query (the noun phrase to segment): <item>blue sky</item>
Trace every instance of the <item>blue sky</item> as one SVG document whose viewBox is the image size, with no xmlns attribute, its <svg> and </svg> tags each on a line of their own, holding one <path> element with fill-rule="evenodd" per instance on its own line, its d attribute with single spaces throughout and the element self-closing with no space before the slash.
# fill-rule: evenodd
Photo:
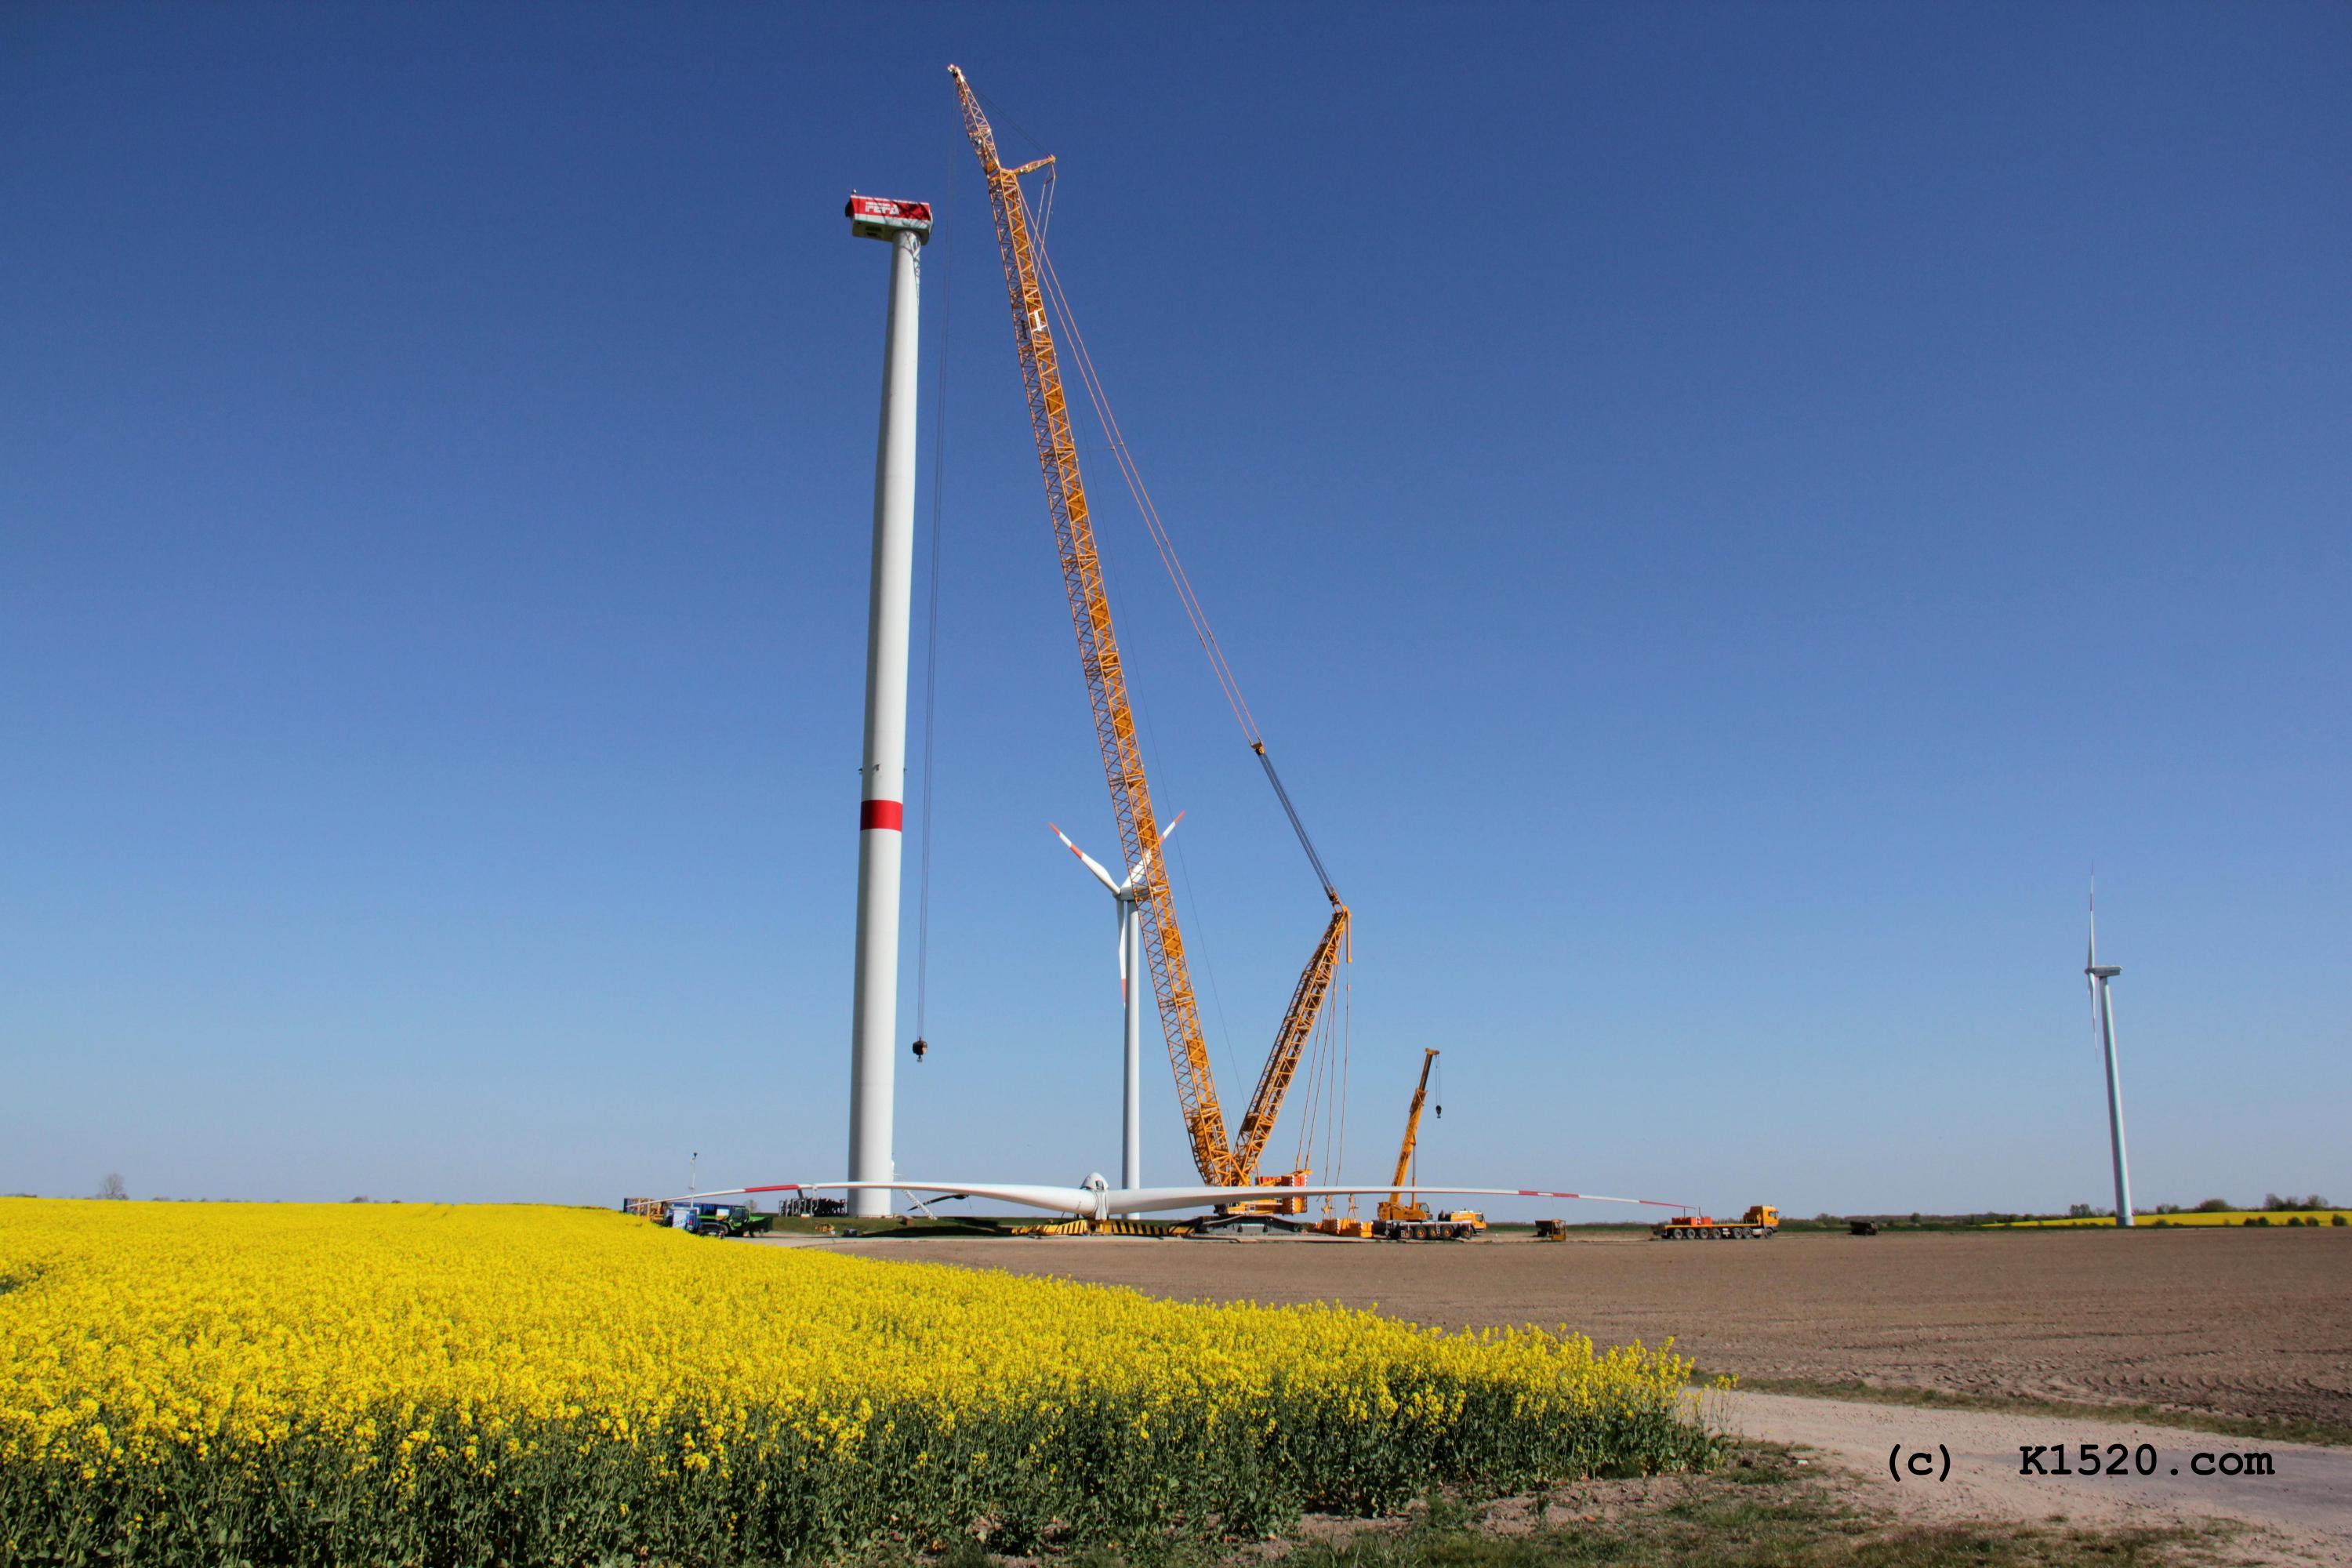
<svg viewBox="0 0 2352 1568">
<path fill-rule="evenodd" d="M 136 1195 L 607 1200 L 682 1184 L 833 1175 L 843 1164 L 865 590 L 887 253 L 845 232 L 849 188 L 929 200 L 921 517 L 932 507 L 933 390 L 946 390 L 929 1063 L 900 1069 L 901 1170 L 1043 1180 L 1116 1168 L 1117 1005 L 1109 918 L 1044 822 L 1102 852 L 1111 834 L 1027 432 L 985 205 L 944 68 L 957 60 L 997 108 L 1006 150 L 1061 158 L 1051 248 L 1162 510 L 1358 924 L 1349 992 L 1349 1174 L 1386 1165 L 1423 1046 L 1444 1049 L 1445 1118 L 1424 1130 L 1424 1172 L 1797 1211 L 2057 1206 L 2106 1196 L 2102 1087 L 2080 975 L 2084 874 L 2097 861 L 2142 1203 L 2350 1187 L 2346 1000 L 2352 365 L 2352 14 L 2340 7 L 1599 8 L 6 7 L 0 21 L 0 1189 L 81 1194 L 118 1170 Z M 1237 1116 L 1323 907 L 1097 442 L 1087 456 L 1158 800 L 1190 812 L 1176 868 L 1224 1090 Z M 1147 1173 L 1185 1177 L 1171 1089 L 1151 1072 Z"/>
</svg>

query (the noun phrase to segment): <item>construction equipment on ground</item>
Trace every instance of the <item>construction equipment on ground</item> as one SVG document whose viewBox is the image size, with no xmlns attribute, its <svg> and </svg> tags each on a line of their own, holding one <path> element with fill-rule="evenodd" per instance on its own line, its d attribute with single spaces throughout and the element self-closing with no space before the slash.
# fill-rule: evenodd
<svg viewBox="0 0 2352 1568">
<path fill-rule="evenodd" d="M 755 1218 L 748 1204 L 693 1201 L 670 1203 L 667 1221 L 669 1226 L 707 1237 L 742 1237 L 755 1229 Z M 758 1225 L 764 1226 L 766 1216 L 759 1216 Z"/>
<path fill-rule="evenodd" d="M 1075 1219 L 1013 1227 L 1009 1233 L 1016 1237 L 1100 1236 L 1173 1239 L 1192 1236 L 1194 1226 L 1185 1222 L 1158 1222 L 1126 1220 L 1099 1221 Z"/>
<path fill-rule="evenodd" d="M 1117 427 L 1024 195 L 1021 178 L 1042 170 L 1052 181 L 1052 155 L 1010 168 L 1002 163 L 990 121 L 962 71 L 950 65 L 966 130 L 986 179 L 1013 317 L 1016 351 L 1045 484 L 1049 513 L 1125 865 L 1150 864 L 1145 897 L 1139 900 L 1144 961 L 1152 983 L 1192 1159 L 1203 1184 L 1301 1184 L 1306 1169 L 1262 1177 L 1257 1167 L 1349 947 L 1349 916 L 1277 773 Z M 1319 879 L 1331 909 L 1328 923 L 1302 971 L 1248 1107 L 1230 1137 L 1189 972 L 1166 858 L 1157 854 L 1160 831 L 1151 804 L 1065 395 L 1060 353 L 1049 311 L 1069 331 L 1074 365 L 1105 424 L 1109 443 L 1229 703 Z M 1229 1206 L 1264 1213 L 1303 1214 L 1303 1198 Z"/>
<path fill-rule="evenodd" d="M 1739 1220 L 1723 1219 L 1702 1215 L 1681 1215 L 1653 1227 L 1652 1237 L 1663 1240 L 1704 1239 L 1768 1239 L 1776 1234 L 1779 1226 L 1778 1209 L 1770 1205 L 1752 1205 Z"/>
<path fill-rule="evenodd" d="M 1425 1048 L 1424 1059 L 1411 1103 L 1390 1197 L 1378 1205 L 1370 1233 L 1375 1238 L 1391 1240 L 1466 1239 L 1484 1233 L 1487 1226 L 1482 1213 L 1469 1209 L 1433 1215 L 1429 1206 L 1417 1201 L 1406 1202 L 1406 1191 L 1417 1145 L 1419 1123 L 1427 1095 L 1431 1068 L 1440 1053 L 1436 1048 Z"/>
<path fill-rule="evenodd" d="M 1568 1239 L 1566 1221 L 1555 1218 L 1545 1218 L 1535 1221 L 1533 1239 L 1538 1241 L 1555 1242 L 1564 1242 Z"/>
</svg>

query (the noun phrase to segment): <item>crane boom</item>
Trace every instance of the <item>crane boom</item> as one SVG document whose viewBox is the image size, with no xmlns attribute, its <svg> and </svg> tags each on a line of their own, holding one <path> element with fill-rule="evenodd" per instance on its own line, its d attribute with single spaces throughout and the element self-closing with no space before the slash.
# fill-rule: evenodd
<svg viewBox="0 0 2352 1568">
<path fill-rule="evenodd" d="M 1002 163 L 989 122 L 963 73 L 951 65 L 967 134 L 977 151 L 989 190 L 999 247 L 1012 302 L 1016 346 L 1047 496 L 1047 501 L 1118 834 L 1128 865 L 1150 858 L 1148 898 L 1140 902 L 1142 941 L 1176 1083 L 1179 1107 L 1198 1172 L 1210 1184 L 1239 1184 L 1163 858 L 1157 854 L 1159 836 L 1114 631 L 1019 177 L 1040 163 L 1009 169 Z"/>
<path fill-rule="evenodd" d="M 1185 960 L 1183 943 L 1137 737 L 1092 527 L 1021 176 L 1053 163 L 1051 156 L 1011 169 L 1002 163 L 988 119 L 964 74 L 951 64 L 963 121 L 986 179 L 1013 320 L 1016 348 L 1047 495 L 1047 502 L 1119 838 L 1129 864 L 1148 864 L 1146 897 L 1140 903 L 1141 935 L 1191 1150 L 1203 1183 L 1225 1186 L 1250 1185 L 1349 944 L 1350 917 L 1284 786 L 1186 583 L 1179 590 L 1245 733 L 1332 906 L 1331 918 L 1299 978 L 1237 1134 L 1230 1140 Z M 1122 441 L 1113 445 L 1131 484 L 1139 483 Z M 1138 496 L 1157 535 L 1159 523 L 1144 495 Z M 1081 343 L 1078 368 L 1094 386 Z"/>
<path fill-rule="evenodd" d="M 1402 1207 L 1404 1189 L 1409 1177 L 1412 1161 L 1417 1143 L 1418 1125 L 1425 1100 L 1431 1067 L 1439 1052 L 1436 1048 L 1426 1048 L 1418 1085 L 1412 1100 L 1408 1120 L 1392 1183 L 1391 1206 Z"/>
<path fill-rule="evenodd" d="M 1236 1131 L 1234 1154 L 1243 1180 L 1252 1180 L 1328 993 L 1349 941 L 1349 911 L 1334 897 L 1331 919 L 1299 979 L 1250 1103 Z"/>
</svg>

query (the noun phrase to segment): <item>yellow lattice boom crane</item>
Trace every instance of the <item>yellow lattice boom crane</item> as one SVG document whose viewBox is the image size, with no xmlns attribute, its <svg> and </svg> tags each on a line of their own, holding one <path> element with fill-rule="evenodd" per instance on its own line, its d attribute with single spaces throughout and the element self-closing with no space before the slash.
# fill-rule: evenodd
<svg viewBox="0 0 2352 1568">
<path fill-rule="evenodd" d="M 1297 985 L 1254 1094 L 1238 1127 L 1229 1137 L 1185 955 L 1166 858 L 1157 853 L 1160 837 L 1098 558 L 1041 268 L 1042 256 L 1023 194 L 1022 177 L 1052 165 L 1051 156 L 1014 167 L 1002 163 L 989 121 L 963 72 L 950 65 L 965 127 L 985 177 L 1011 304 L 1016 349 L 1046 493 L 1047 505 L 1125 864 L 1150 863 L 1148 897 L 1141 905 L 1142 942 L 1195 1166 L 1203 1184 L 1252 1184 L 1283 1102 L 1348 949 L 1349 917 L 1301 823 L 1172 555 L 1171 571 L 1252 747 L 1322 882 L 1333 913 Z M 1138 494 L 1164 552 L 1168 549 L 1145 495 Z"/>
</svg>

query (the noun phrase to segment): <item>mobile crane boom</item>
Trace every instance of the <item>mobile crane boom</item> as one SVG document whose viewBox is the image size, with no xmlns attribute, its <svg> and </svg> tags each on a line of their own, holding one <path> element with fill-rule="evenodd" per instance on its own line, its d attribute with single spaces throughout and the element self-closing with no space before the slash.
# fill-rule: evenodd
<svg viewBox="0 0 2352 1568">
<path fill-rule="evenodd" d="M 1021 176 L 1053 163 L 1050 156 L 1014 168 L 1003 165 L 988 119 L 963 72 L 950 65 L 963 121 L 986 181 L 1013 314 L 1016 347 L 1083 671 L 1126 863 L 1150 863 L 1147 894 L 1139 908 L 1144 963 L 1151 977 L 1188 1139 L 1201 1180 L 1212 1185 L 1249 1185 L 1348 944 L 1349 918 L 1243 704 L 1236 714 L 1323 886 L 1334 911 L 1297 984 L 1235 1139 L 1229 1137 L 1187 963 L 1165 858 L 1156 854 L 1159 837 L 1092 527 Z M 1221 655 L 1204 636 L 1222 684 L 1237 697 Z M 1188 614 L 1199 613 L 1186 593 Z"/>
<path fill-rule="evenodd" d="M 1390 1207 L 1403 1208 L 1403 1194 L 1410 1173 L 1412 1158 L 1417 1143 L 1418 1125 L 1425 1100 L 1431 1068 L 1439 1052 L 1436 1048 L 1425 1048 L 1424 1059 L 1415 1091 L 1412 1099 L 1407 1123 L 1392 1183 Z"/>
</svg>

